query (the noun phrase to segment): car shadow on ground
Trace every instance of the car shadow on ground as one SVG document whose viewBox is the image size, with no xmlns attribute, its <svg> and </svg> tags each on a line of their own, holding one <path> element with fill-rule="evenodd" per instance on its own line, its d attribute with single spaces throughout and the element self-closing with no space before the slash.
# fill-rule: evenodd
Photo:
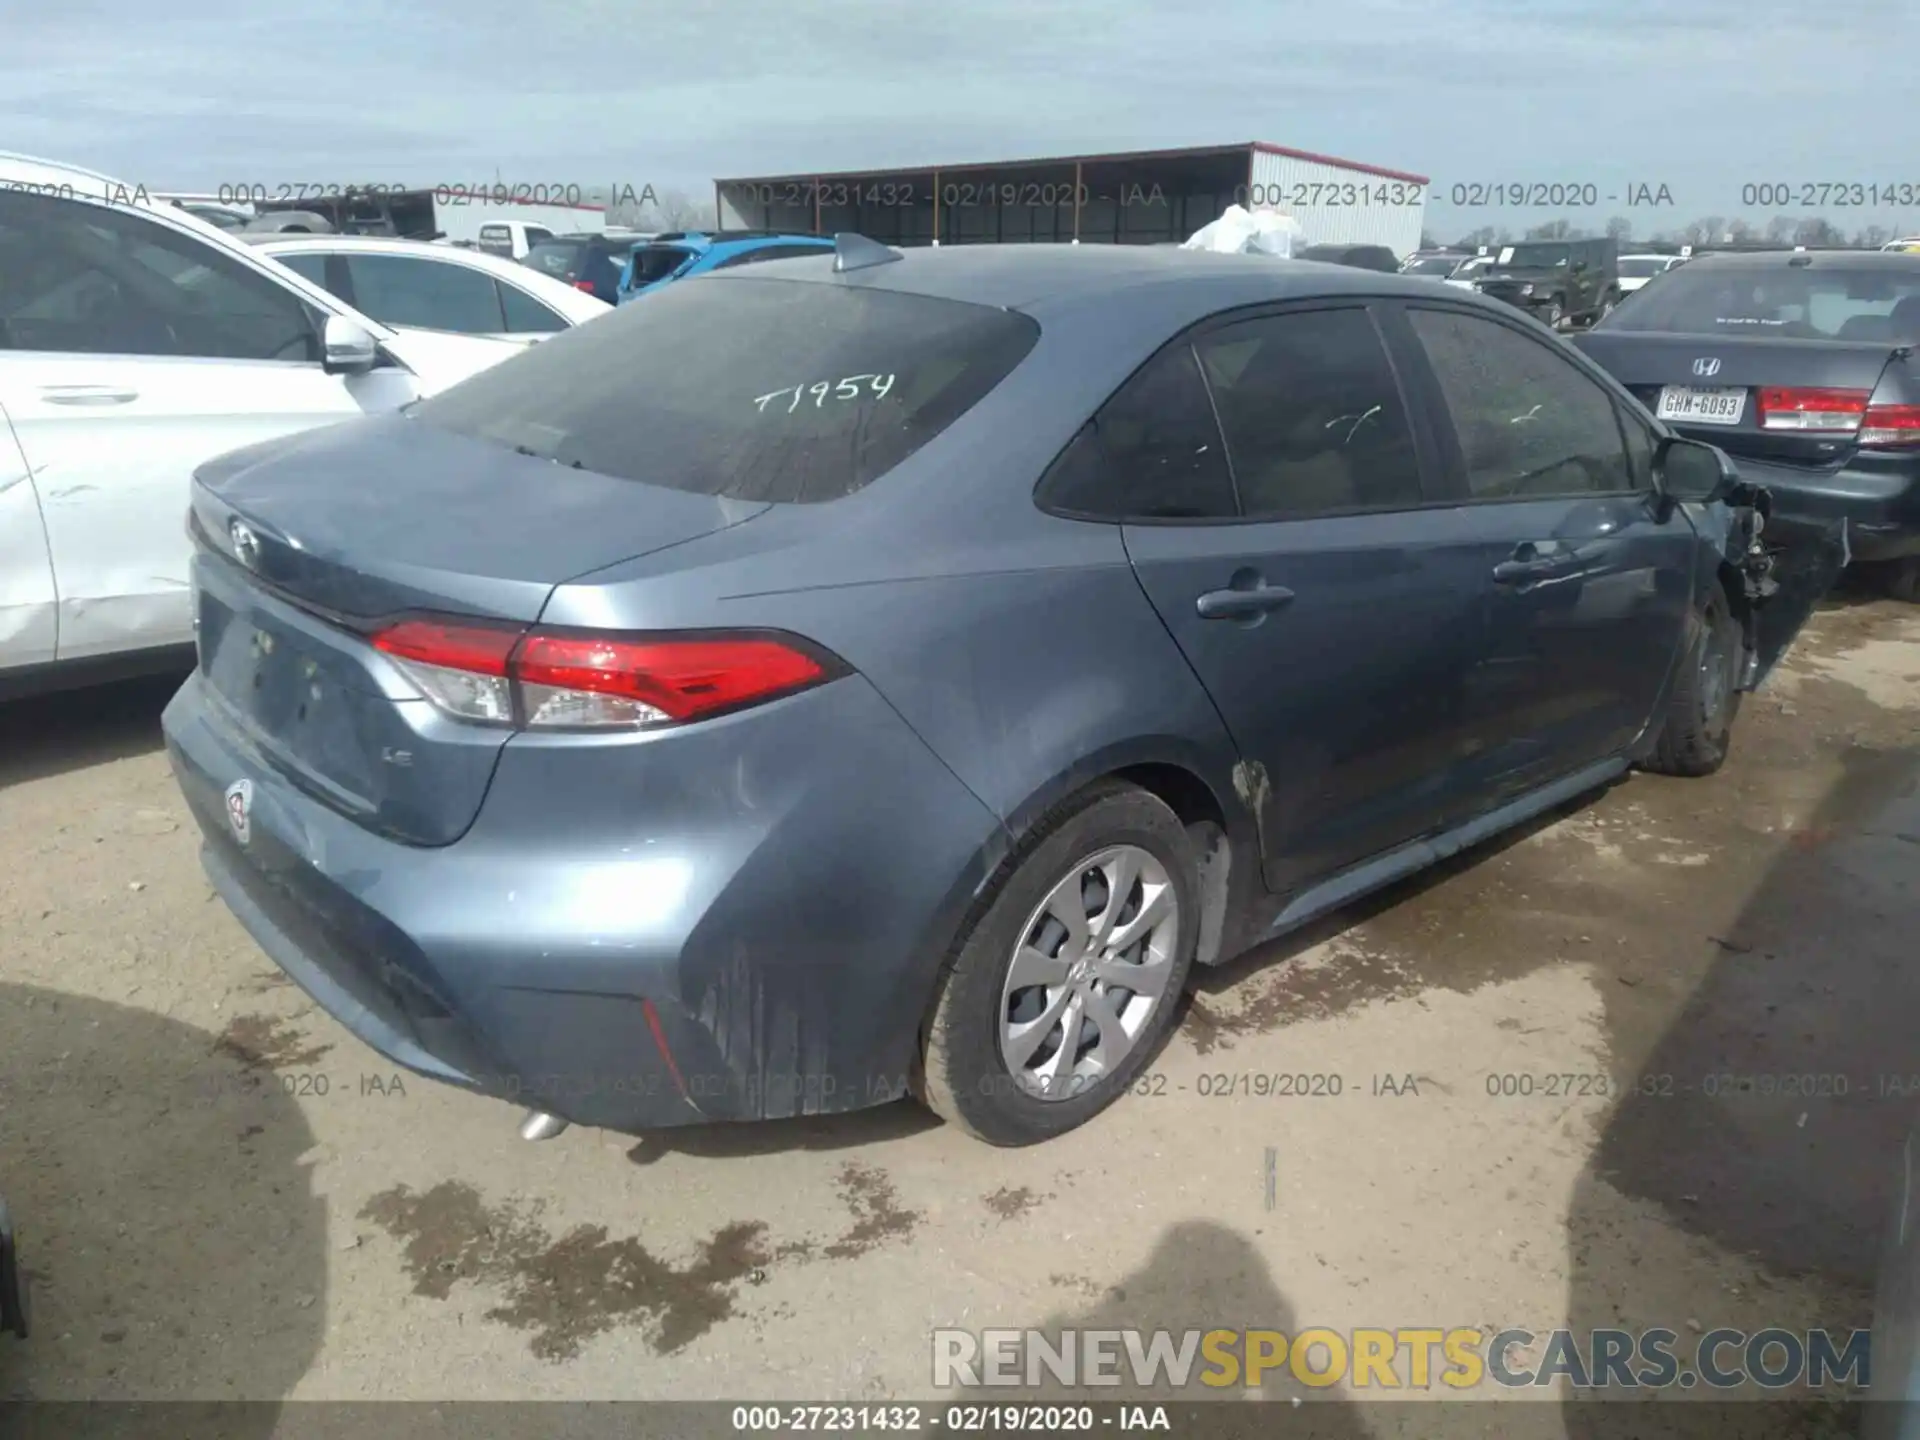
<svg viewBox="0 0 1920 1440">
<path fill-rule="evenodd" d="M 1620 1032 L 1621 1016 L 1607 1016 L 1618 1069 L 1632 1063 L 1628 1097 L 1616 1106 L 1569 1206 L 1569 1246 L 1573 1275 L 1567 1324 L 1572 1328 L 1665 1326 L 1678 1332 L 1683 1353 L 1691 1326 L 1742 1325 L 1751 1331 L 1755 1314 L 1791 1330 L 1823 1325 L 1844 1335 L 1869 1324 L 1874 1270 L 1892 1201 L 1895 1161 L 1920 1095 L 1920 972 L 1913 940 L 1920 931 L 1920 752 L 1844 751 L 1843 772 L 1805 831 L 1809 843 L 1787 846 L 1758 884 L 1698 988 L 1648 1053 Z M 1739 1406 L 1737 1424 L 1716 1404 L 1658 1405 L 1659 1425 L 1648 1423 L 1644 1407 L 1594 1401 L 1566 1406 L 1567 1434 L 1575 1440 L 1609 1440 L 1630 1411 L 1644 1412 L 1631 1433 L 1651 1435 L 1821 1436 L 1851 1434 L 1859 1413 L 1831 1402 Z M 1705 1252 L 1741 1257 L 1819 1297 L 1820 1314 L 1768 1313 L 1766 1294 L 1676 1294 L 1673 1276 L 1644 1250 L 1647 1206 Z"/>
<path fill-rule="evenodd" d="M 326 1203 L 312 1192 L 302 1159 L 315 1143 L 297 1105 L 272 1079 L 242 1072 L 215 1052 L 214 1036 L 146 1011 L 36 987 L 0 983 L 0 1192 L 9 1204 L 31 1289 L 32 1333 L 26 1341 L 0 1340 L 0 1400 L 266 1401 L 213 1414 L 196 1433 L 240 1439 L 274 1434 L 278 1404 L 307 1371 L 320 1349 L 327 1309 Z M 0 1430 L 17 1436 L 163 1433 L 157 1422 L 114 1407 L 81 1410 L 62 1405 L 21 1407 L 0 1417 Z"/>
<path fill-rule="evenodd" d="M 677 1127 L 630 1137 L 634 1142 L 627 1154 L 634 1165 L 649 1166 L 672 1154 L 709 1159 L 726 1159 L 798 1151 L 832 1151 L 858 1148 L 906 1138 L 939 1127 L 942 1121 L 911 1099 L 849 1112 L 803 1118 Z"/>
<path fill-rule="evenodd" d="M 1259 973 L 1283 967 L 1315 947 L 1355 930 L 1466 873 L 1483 868 L 1506 851 L 1530 842 L 1543 831 L 1597 805 L 1627 778 L 1622 777 L 1556 806 L 1534 818 L 1412 874 L 1281 937 L 1259 944 L 1221 965 L 1194 967 L 1182 1005 L 1183 1030 L 1204 1036 L 1208 1022 L 1194 1013 L 1196 1007 L 1204 1011 L 1210 998 L 1233 990 Z M 1329 986 L 1356 995 L 1373 992 L 1380 979 L 1350 962 L 1309 982 L 1314 990 Z M 1504 972 L 1512 968 L 1501 956 L 1487 955 L 1487 968 Z M 1308 994 L 1302 988 L 1301 999 L 1316 1004 L 1334 1000 L 1334 995 Z M 1448 982 L 1463 986 L 1492 976 L 1459 976 Z"/>
<path fill-rule="evenodd" d="M 0 701 L 0 789 L 152 752 L 162 749 L 160 714 L 185 677 L 168 674 L 28 698 Z"/>
</svg>

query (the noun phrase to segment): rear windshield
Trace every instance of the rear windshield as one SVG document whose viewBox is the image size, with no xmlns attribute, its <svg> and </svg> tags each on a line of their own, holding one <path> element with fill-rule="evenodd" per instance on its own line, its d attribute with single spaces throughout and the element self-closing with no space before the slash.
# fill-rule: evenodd
<svg viewBox="0 0 1920 1440">
<path fill-rule="evenodd" d="M 1460 257 L 1429 257 L 1408 262 L 1403 268 L 1403 274 L 1448 276 L 1461 264 Z"/>
<path fill-rule="evenodd" d="M 669 285 L 646 301 L 571 330 L 407 409 L 417 422 L 611 476 L 748 501 L 821 502 L 858 490 L 906 459 L 977 403 L 1026 356 L 1038 339 L 1039 327 L 1028 317 L 988 307 L 890 291 L 748 275 Z"/>
<path fill-rule="evenodd" d="M 566 279 L 579 263 L 585 241 L 548 241 L 533 247 L 522 263 L 555 278 Z"/>
<path fill-rule="evenodd" d="M 1677 267 L 1603 322 L 1608 330 L 1883 342 L 1920 342 L 1920 265 L 1905 273 L 1877 266 L 1872 269 L 1790 265 L 1718 268 L 1708 262 Z"/>
<path fill-rule="evenodd" d="M 632 251 L 633 285 L 645 285 L 666 278 L 688 259 L 692 252 L 683 248 L 672 246 L 643 245 Z"/>
</svg>

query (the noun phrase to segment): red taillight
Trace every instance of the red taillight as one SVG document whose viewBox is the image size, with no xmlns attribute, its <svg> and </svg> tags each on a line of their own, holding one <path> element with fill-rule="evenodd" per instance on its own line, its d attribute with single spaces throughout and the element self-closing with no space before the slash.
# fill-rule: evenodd
<svg viewBox="0 0 1920 1440">
<path fill-rule="evenodd" d="M 1920 405 L 1872 405 L 1870 392 L 1864 390 L 1808 387 L 1762 387 L 1759 392 L 1759 413 L 1762 429 L 1808 433 L 1854 435 L 1861 446 L 1878 448 L 1920 445 Z"/>
<path fill-rule="evenodd" d="M 1853 433 L 1860 429 L 1868 407 L 1870 392 L 1861 390 L 1809 387 L 1762 387 L 1759 391 L 1758 412 L 1762 429 L 1809 432 Z"/>
<path fill-rule="evenodd" d="M 1868 408 L 1860 431 L 1859 444 L 1870 447 L 1903 447 L 1920 446 L 1920 405 L 1873 405 Z"/>
<path fill-rule="evenodd" d="M 375 634 L 372 644 L 395 660 L 439 708 L 460 719 L 528 728 L 637 728 L 682 723 L 786 695 L 832 677 L 831 665 L 797 641 L 761 634 L 654 637 L 534 630 L 407 619 Z"/>
<path fill-rule="evenodd" d="M 572 282 L 573 288 L 590 294 L 594 293 L 595 288 L 593 283 L 588 281 L 577 280 Z"/>
<path fill-rule="evenodd" d="M 398 658 L 495 677 L 507 676 L 507 662 L 522 631 L 463 626 L 409 619 L 375 634 L 374 647 Z"/>
</svg>

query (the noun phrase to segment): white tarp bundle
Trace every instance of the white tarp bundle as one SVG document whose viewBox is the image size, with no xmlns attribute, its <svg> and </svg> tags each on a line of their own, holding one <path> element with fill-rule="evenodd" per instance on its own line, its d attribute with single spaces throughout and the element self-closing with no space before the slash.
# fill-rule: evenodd
<svg viewBox="0 0 1920 1440">
<path fill-rule="evenodd" d="M 1236 204 L 1230 205 L 1220 217 L 1194 233 L 1180 248 L 1221 253 L 1250 253 L 1288 259 L 1305 241 L 1300 223 L 1289 215 L 1270 209 L 1251 211 Z"/>
</svg>

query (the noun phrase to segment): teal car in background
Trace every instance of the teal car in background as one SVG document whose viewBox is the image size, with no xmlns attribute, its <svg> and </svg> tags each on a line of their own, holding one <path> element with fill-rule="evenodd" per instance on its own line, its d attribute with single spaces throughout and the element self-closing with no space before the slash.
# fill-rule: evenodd
<svg viewBox="0 0 1920 1440">
<path fill-rule="evenodd" d="M 672 282 L 698 274 L 752 263 L 815 254 L 832 254 L 835 242 L 829 237 L 796 233 L 761 231 L 714 231 L 710 232 L 671 232 L 655 236 L 651 241 L 633 248 L 619 280 L 617 304 L 623 304 Z"/>
</svg>

